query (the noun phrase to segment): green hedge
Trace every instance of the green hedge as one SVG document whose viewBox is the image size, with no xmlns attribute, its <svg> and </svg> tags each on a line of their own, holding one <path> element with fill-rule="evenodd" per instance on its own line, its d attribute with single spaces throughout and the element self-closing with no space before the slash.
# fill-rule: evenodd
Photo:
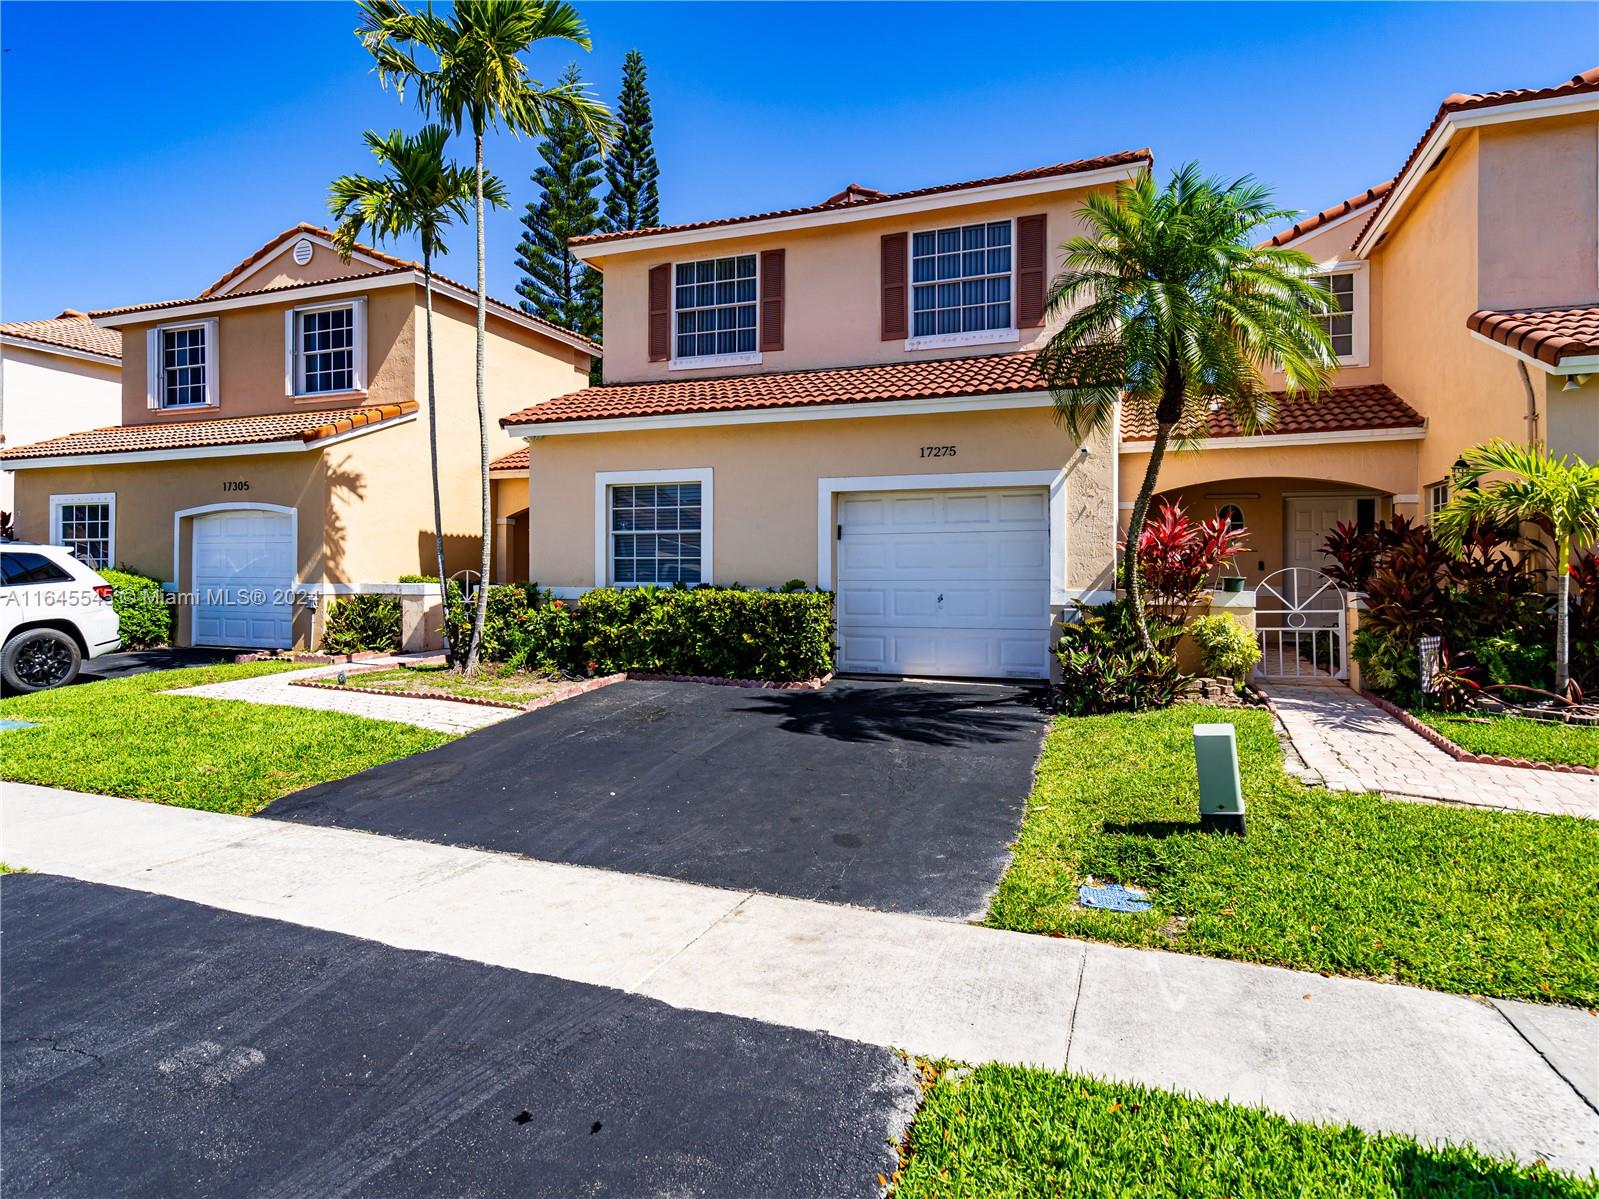
<svg viewBox="0 0 1599 1199">
<path fill-rule="evenodd" d="M 124 649 L 136 650 L 164 646 L 170 643 L 173 631 L 173 612 L 159 581 L 125 570 L 106 569 L 99 572 L 106 581 L 114 587 L 113 607 L 119 619 L 119 630 Z"/>
<path fill-rule="evenodd" d="M 344 654 L 363 652 L 393 653 L 400 649 L 402 642 L 402 621 L 400 600 L 392 595 L 368 594 L 343 597 L 329 601 L 326 613 L 321 648 L 326 652 Z"/>
<path fill-rule="evenodd" d="M 549 671 L 603 675 L 627 671 L 780 681 L 793 681 L 825 675 L 832 669 L 833 600 L 830 593 L 798 590 L 765 591 L 733 587 L 595 589 L 576 602 L 557 601 L 531 583 L 490 588 L 482 649 L 484 659 Z M 464 646 L 471 616 L 470 606 L 452 604 L 450 631 L 453 643 Z"/>
</svg>

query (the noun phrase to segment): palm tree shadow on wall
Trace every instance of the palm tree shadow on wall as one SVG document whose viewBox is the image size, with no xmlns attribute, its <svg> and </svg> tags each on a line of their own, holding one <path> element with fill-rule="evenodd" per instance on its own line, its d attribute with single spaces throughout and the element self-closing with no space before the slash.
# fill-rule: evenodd
<svg viewBox="0 0 1599 1199">
<path fill-rule="evenodd" d="M 328 501 L 325 508 L 323 577 L 344 576 L 349 532 L 341 513 L 350 502 L 362 500 L 366 489 L 365 475 L 350 468 L 347 457 L 337 464 L 327 461 L 324 472 Z M 340 502 L 335 502 L 335 496 L 340 497 Z"/>
</svg>

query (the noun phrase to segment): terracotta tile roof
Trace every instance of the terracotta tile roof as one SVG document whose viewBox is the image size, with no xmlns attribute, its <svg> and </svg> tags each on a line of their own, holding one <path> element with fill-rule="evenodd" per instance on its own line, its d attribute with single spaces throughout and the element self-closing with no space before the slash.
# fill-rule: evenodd
<svg viewBox="0 0 1599 1199">
<path fill-rule="evenodd" d="M 93 311 L 88 316 L 95 318 L 118 316 L 147 311 L 160 311 L 213 300 L 227 300 L 293 291 L 297 289 L 368 279 L 384 278 L 411 271 L 422 272 L 421 264 L 391 256 L 365 245 L 357 246 L 360 251 L 393 264 L 381 269 L 270 287 L 230 292 L 225 296 L 213 295 L 216 289 L 267 254 L 285 239 L 305 231 L 332 239 L 332 233 L 322 227 L 301 223 L 269 242 L 248 259 L 195 297 L 152 302 Z M 515 306 L 489 296 L 487 300 L 488 307 L 543 327 L 567 341 L 578 343 L 585 351 L 597 356 L 601 353 L 598 343 Z M 434 271 L 435 282 L 475 295 L 475 288 Z"/>
<path fill-rule="evenodd" d="M 1296 223 L 1292 227 L 1273 236 L 1269 241 L 1270 245 L 1280 247 L 1342 217 L 1380 200 L 1391 190 L 1395 180 L 1390 179 L 1342 202 Z"/>
<path fill-rule="evenodd" d="M 1559 84 L 1541 88 L 1516 89 L 1479 93 L 1455 93 L 1445 98 L 1432 120 L 1395 177 L 1396 183 L 1411 170 L 1431 136 L 1447 117 L 1454 113 L 1534 100 L 1550 99 L 1599 91 L 1599 67 L 1594 67 L 1577 74 Z M 1359 237 L 1363 238 L 1390 201 L 1390 196 L 1384 196 L 1362 227 Z"/>
<path fill-rule="evenodd" d="M 1152 151 L 1144 148 L 1092 158 L 1034 168 L 1010 174 L 895 193 L 885 193 L 853 184 L 820 204 L 748 215 L 642 229 L 598 233 L 571 239 L 570 245 L 594 245 L 666 233 L 690 231 L 786 217 L 814 214 L 847 208 L 856 209 L 874 204 L 1006 183 L 1083 173 L 1119 166 L 1153 163 Z"/>
<path fill-rule="evenodd" d="M 102 328 L 92 323 L 86 314 L 69 308 L 55 319 L 0 324 L 0 336 L 38 342 L 45 346 L 56 346 L 120 359 L 122 355 L 121 335 L 117 331 Z"/>
<path fill-rule="evenodd" d="M 1332 388 L 1316 400 L 1278 393 L 1279 405 L 1276 423 L 1269 433 L 1276 435 L 1286 434 L 1385 429 L 1416 428 L 1424 426 L 1425 420 L 1385 385 Z M 1152 410 L 1138 410 L 1131 404 L 1124 406 L 1122 440 L 1127 441 L 1152 440 L 1156 433 Z M 1243 433 L 1224 408 L 1208 417 L 1207 437 L 1242 437 Z"/>
<path fill-rule="evenodd" d="M 1557 366 L 1563 358 L 1599 355 L 1599 306 L 1591 306 L 1510 311 L 1480 310 L 1471 314 L 1466 321 L 1470 330 L 1545 363 Z"/>
<path fill-rule="evenodd" d="M 546 401 L 501 419 L 504 426 L 751 409 L 787 408 L 1047 390 L 1047 384 L 1034 368 L 1034 354 L 1030 352 L 716 378 L 596 386 Z"/>
<path fill-rule="evenodd" d="M 359 428 L 376 425 L 418 411 L 416 401 L 329 411 L 276 413 L 254 416 L 115 426 L 66 435 L 29 445 L 0 450 L 0 460 L 94 455 L 168 449 L 194 449 L 247 444 L 299 441 L 308 445 Z"/>
<path fill-rule="evenodd" d="M 199 298 L 211 297 L 229 282 L 272 254 L 290 239 L 305 234 L 317 236 L 330 241 L 334 240 L 333 232 L 323 227 L 306 222 L 301 222 L 275 236 L 199 293 Z M 356 251 L 394 267 L 415 267 L 420 270 L 417 263 L 389 255 L 369 245 L 357 244 Z"/>
<path fill-rule="evenodd" d="M 525 447 L 513 451 L 493 460 L 490 464 L 491 471 L 526 471 L 529 467 L 529 450 Z"/>
</svg>

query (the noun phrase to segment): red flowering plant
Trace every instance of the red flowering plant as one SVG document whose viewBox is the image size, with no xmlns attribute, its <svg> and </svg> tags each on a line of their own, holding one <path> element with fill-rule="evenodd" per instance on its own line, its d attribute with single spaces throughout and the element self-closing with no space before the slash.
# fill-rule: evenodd
<svg viewBox="0 0 1599 1199">
<path fill-rule="evenodd" d="M 1158 515 L 1146 524 L 1139 539 L 1138 560 L 1150 610 L 1165 629 L 1159 648 L 1169 653 L 1181 636 L 1190 611 L 1210 585 L 1221 564 L 1230 566 L 1238 554 L 1250 552 L 1247 527 L 1236 527 L 1219 514 L 1196 522 L 1188 516 L 1181 505 L 1162 500 Z"/>
</svg>

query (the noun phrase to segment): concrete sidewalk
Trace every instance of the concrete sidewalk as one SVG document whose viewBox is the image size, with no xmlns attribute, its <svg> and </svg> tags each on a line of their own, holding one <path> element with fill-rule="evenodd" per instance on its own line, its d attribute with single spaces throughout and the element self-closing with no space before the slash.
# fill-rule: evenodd
<svg viewBox="0 0 1599 1199">
<path fill-rule="evenodd" d="M 689 1009 L 733 1014 L 935 1056 L 1025 1062 L 1263 1105 L 1299 1119 L 1350 1122 L 1374 1131 L 1399 1131 L 1582 1173 L 1599 1169 L 1599 1018 L 1577 1010 L 1480 1001 L 1414 989 L 1194 957 L 1009 933 L 953 922 L 787 899 L 339 830 L 246 819 L 7 783 L 0 806 L 0 856 L 11 865 L 141 890 L 412 948 L 623 990 Z"/>
</svg>

